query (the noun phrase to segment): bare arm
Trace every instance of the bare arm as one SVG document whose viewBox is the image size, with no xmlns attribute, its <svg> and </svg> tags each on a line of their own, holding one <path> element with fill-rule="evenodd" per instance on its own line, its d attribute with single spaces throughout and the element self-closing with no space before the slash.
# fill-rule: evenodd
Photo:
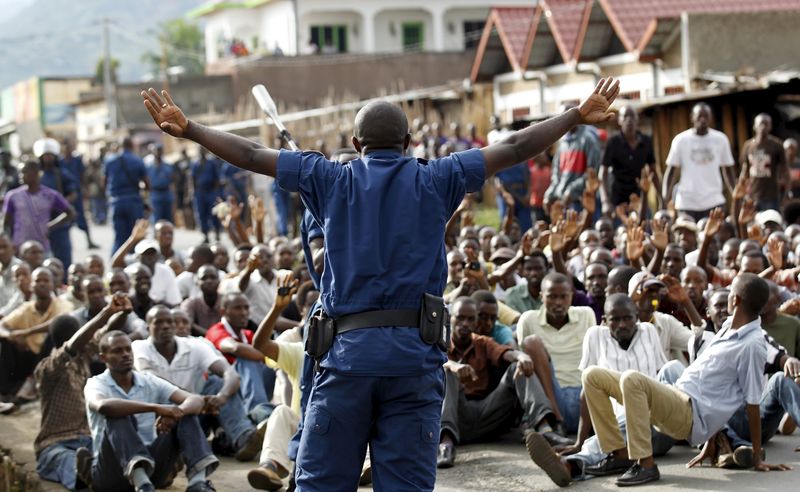
<svg viewBox="0 0 800 492">
<path fill-rule="evenodd" d="M 220 350 L 222 353 L 247 360 L 263 362 L 264 358 L 264 354 L 250 345 L 236 341 L 231 338 L 227 338 L 220 343 Z"/>
<path fill-rule="evenodd" d="M 592 124 L 608 121 L 614 117 L 614 113 L 607 110 L 619 92 L 619 83 L 609 77 L 598 82 L 593 94 L 577 108 L 573 108 L 557 116 L 514 133 L 502 141 L 481 149 L 486 163 L 486 177 L 490 176 L 517 163 L 524 162 L 545 151 L 568 131 L 578 124 Z"/>
<path fill-rule="evenodd" d="M 134 249 L 135 245 L 146 237 L 149 226 L 149 221 L 146 219 L 139 219 L 136 222 L 130 236 L 113 255 L 111 267 L 114 268 L 123 268 L 126 266 L 125 257 Z"/>
<path fill-rule="evenodd" d="M 237 167 L 257 173 L 275 177 L 279 152 L 245 138 L 229 133 L 223 132 L 209 128 L 187 119 L 179 107 L 174 104 L 171 97 L 166 91 L 162 91 L 160 96 L 152 87 L 148 92 L 142 91 L 145 106 L 156 123 L 163 131 L 177 138 L 186 138 L 201 145 L 217 156 Z"/>
<path fill-rule="evenodd" d="M 671 200 L 675 177 L 675 166 L 667 166 L 666 172 L 662 186 L 663 190 L 662 194 L 664 200 L 668 202 Z"/>
<path fill-rule="evenodd" d="M 602 208 L 602 213 L 605 214 L 610 213 L 614 208 L 611 203 L 611 195 L 610 191 L 608 166 L 601 164 L 599 172 L 599 179 L 601 183 L 600 192 Z"/>
<path fill-rule="evenodd" d="M 185 391 L 178 388 L 170 397 L 170 401 L 178 406 L 184 415 L 195 415 L 201 413 L 204 406 L 204 401 L 202 397 Z"/>
</svg>

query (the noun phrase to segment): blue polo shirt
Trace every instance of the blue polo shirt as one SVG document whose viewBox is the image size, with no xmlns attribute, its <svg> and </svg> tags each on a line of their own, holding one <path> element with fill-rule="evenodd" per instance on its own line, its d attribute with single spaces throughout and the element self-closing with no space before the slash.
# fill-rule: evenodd
<svg viewBox="0 0 800 492">
<path fill-rule="evenodd" d="M 281 150 L 278 162 L 277 183 L 285 190 L 299 193 L 311 215 L 322 227 L 325 239 L 324 271 L 321 280 L 321 301 L 327 313 L 334 318 L 357 312 L 385 309 L 419 309 L 423 293 L 442 294 L 446 281 L 444 234 L 445 225 L 462 200 L 465 193 L 479 191 L 485 179 L 485 161 L 480 150 L 474 149 L 427 162 L 389 151 L 379 151 L 344 164 L 334 163 L 318 153 Z M 400 327 L 384 327 L 356 330 L 337 336 L 332 347 L 322 361 L 321 367 L 357 375 L 388 376 L 417 375 L 439 368 L 446 358 L 438 347 L 424 344 L 416 328 Z"/>
</svg>

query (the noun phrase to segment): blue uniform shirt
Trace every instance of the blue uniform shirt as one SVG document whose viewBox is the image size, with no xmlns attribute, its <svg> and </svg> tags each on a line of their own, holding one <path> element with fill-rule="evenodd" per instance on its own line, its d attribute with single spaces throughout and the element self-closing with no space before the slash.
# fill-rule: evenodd
<svg viewBox="0 0 800 492">
<path fill-rule="evenodd" d="M 125 151 L 111 156 L 105 161 L 105 174 L 107 181 L 107 188 L 109 196 L 113 202 L 120 199 L 127 198 L 139 198 L 139 182 L 146 177 L 146 169 L 142 160 L 132 152 L 128 151 Z"/>
<path fill-rule="evenodd" d="M 220 180 L 220 173 L 218 163 L 214 160 L 209 159 L 203 163 L 199 161 L 192 163 L 191 170 L 191 175 L 195 182 L 196 192 L 210 192 L 216 189 Z"/>
<path fill-rule="evenodd" d="M 41 184 L 57 191 L 65 197 L 65 198 L 72 193 L 77 193 L 79 190 L 79 185 L 77 180 L 72 173 L 63 167 L 59 167 L 61 178 L 61 185 L 59 188 L 56 176 L 55 169 L 53 168 L 43 170 L 41 177 Z"/>
<path fill-rule="evenodd" d="M 70 172 L 75 179 L 78 185 L 77 191 L 80 196 L 81 192 L 80 184 L 85 172 L 85 167 L 81 155 L 73 155 L 68 158 L 62 160 L 62 169 L 65 169 Z"/>
<path fill-rule="evenodd" d="M 170 187 L 173 180 L 174 170 L 174 166 L 165 162 L 157 166 L 154 162 L 146 166 L 147 173 L 151 186 L 151 195 L 154 200 L 163 199 L 167 199 L 171 197 Z"/>
<path fill-rule="evenodd" d="M 301 239 L 306 263 L 311 279 L 318 290 L 320 289 L 321 277 L 314 269 L 313 258 L 312 252 L 310 248 L 310 242 L 316 239 L 324 236 L 322 227 L 318 224 L 309 211 L 305 210 L 301 221 L 300 228 Z"/>
<path fill-rule="evenodd" d="M 465 193 L 479 191 L 485 179 L 485 162 L 479 149 L 474 149 L 427 162 L 403 156 L 399 152 L 380 151 L 344 164 L 334 163 L 318 153 L 305 153 L 282 150 L 278 161 L 277 180 L 282 189 L 299 192 L 308 210 L 323 229 L 325 240 L 325 263 L 321 283 L 321 301 L 327 313 L 335 318 L 351 313 L 383 309 L 419 309 L 423 293 L 442 294 L 446 281 L 446 266 L 444 242 L 445 225 L 462 200 Z M 397 376 L 422 374 L 437 368 L 446 360 L 438 346 L 427 345 L 421 340 L 418 329 L 405 327 L 385 327 L 355 330 L 336 337 L 332 347 L 322 361 L 321 367 L 354 374 Z"/>
</svg>

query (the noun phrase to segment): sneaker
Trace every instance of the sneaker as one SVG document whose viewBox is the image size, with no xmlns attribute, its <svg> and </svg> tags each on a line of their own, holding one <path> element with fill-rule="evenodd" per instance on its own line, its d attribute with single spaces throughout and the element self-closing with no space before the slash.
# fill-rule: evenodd
<svg viewBox="0 0 800 492">
<path fill-rule="evenodd" d="M 253 460 L 261 451 L 266 429 L 266 425 L 263 425 L 248 431 L 238 440 L 241 444 L 239 445 L 235 454 L 235 459 L 244 462 Z"/>
<path fill-rule="evenodd" d="M 733 461 L 738 467 L 748 469 L 754 467 L 754 451 L 752 447 L 748 446 L 738 446 L 733 453 Z M 761 460 L 765 460 L 765 452 L 762 447 Z"/>
<path fill-rule="evenodd" d="M 625 471 L 630 469 L 636 462 L 626 458 L 618 458 L 612 453 L 608 453 L 597 465 L 587 466 L 584 471 L 588 474 L 595 476 L 617 475 L 625 473 Z"/>
<path fill-rule="evenodd" d="M 90 488 L 92 484 L 92 473 L 91 475 L 93 457 L 91 451 L 85 447 L 81 447 L 76 450 L 76 480 L 80 483 L 76 483 L 76 489 L 86 488 Z"/>
<path fill-rule="evenodd" d="M 16 405 L 14 403 L 10 402 L 0 402 L 0 414 L 6 415 L 11 413 L 16 409 Z"/>
<path fill-rule="evenodd" d="M 526 448 L 530 457 L 548 476 L 554 483 L 560 487 L 565 487 L 571 483 L 571 475 L 566 466 L 562 463 L 559 455 L 555 453 L 543 435 L 535 432 L 528 432 L 526 438 Z"/>
<path fill-rule="evenodd" d="M 207 481 L 200 482 L 192 485 L 186 488 L 186 492 L 216 492 L 216 489 L 210 481 L 206 480 Z"/>
<path fill-rule="evenodd" d="M 274 466 L 271 463 L 266 465 L 262 465 L 249 471 L 247 477 L 250 486 L 258 490 L 279 490 L 283 485 L 283 481 Z"/>
<path fill-rule="evenodd" d="M 646 468 L 637 463 L 636 463 L 620 477 L 616 481 L 617 486 L 622 487 L 640 485 L 654 481 L 660 480 L 660 473 L 657 466 L 654 465 L 652 468 Z"/>
</svg>

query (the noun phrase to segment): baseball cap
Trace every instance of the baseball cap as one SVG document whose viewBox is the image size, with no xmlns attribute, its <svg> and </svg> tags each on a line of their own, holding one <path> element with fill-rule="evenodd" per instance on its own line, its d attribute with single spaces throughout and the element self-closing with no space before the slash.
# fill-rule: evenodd
<svg viewBox="0 0 800 492">
<path fill-rule="evenodd" d="M 134 250 L 135 254 L 140 255 L 153 248 L 158 253 L 159 247 L 158 243 L 154 240 L 150 239 L 146 239 L 141 241 L 136 245 Z"/>
<path fill-rule="evenodd" d="M 698 231 L 698 227 L 695 221 L 690 218 L 683 216 L 679 216 L 673 225 L 671 229 L 673 232 L 679 229 L 686 229 L 696 233 Z"/>
<path fill-rule="evenodd" d="M 510 248 L 505 247 L 501 247 L 496 250 L 490 257 L 490 261 L 494 262 L 494 261 L 499 259 L 508 260 L 513 259 L 515 255 L 515 251 Z"/>
<path fill-rule="evenodd" d="M 631 298 L 637 291 L 644 291 L 654 286 L 665 287 L 665 284 L 650 273 L 645 271 L 641 271 L 633 275 L 629 282 L 628 293 Z"/>
<path fill-rule="evenodd" d="M 758 213 L 755 218 L 756 222 L 763 227 L 769 222 L 773 222 L 782 226 L 783 222 L 783 218 L 780 213 L 776 210 L 772 209 L 768 209 Z"/>
</svg>

